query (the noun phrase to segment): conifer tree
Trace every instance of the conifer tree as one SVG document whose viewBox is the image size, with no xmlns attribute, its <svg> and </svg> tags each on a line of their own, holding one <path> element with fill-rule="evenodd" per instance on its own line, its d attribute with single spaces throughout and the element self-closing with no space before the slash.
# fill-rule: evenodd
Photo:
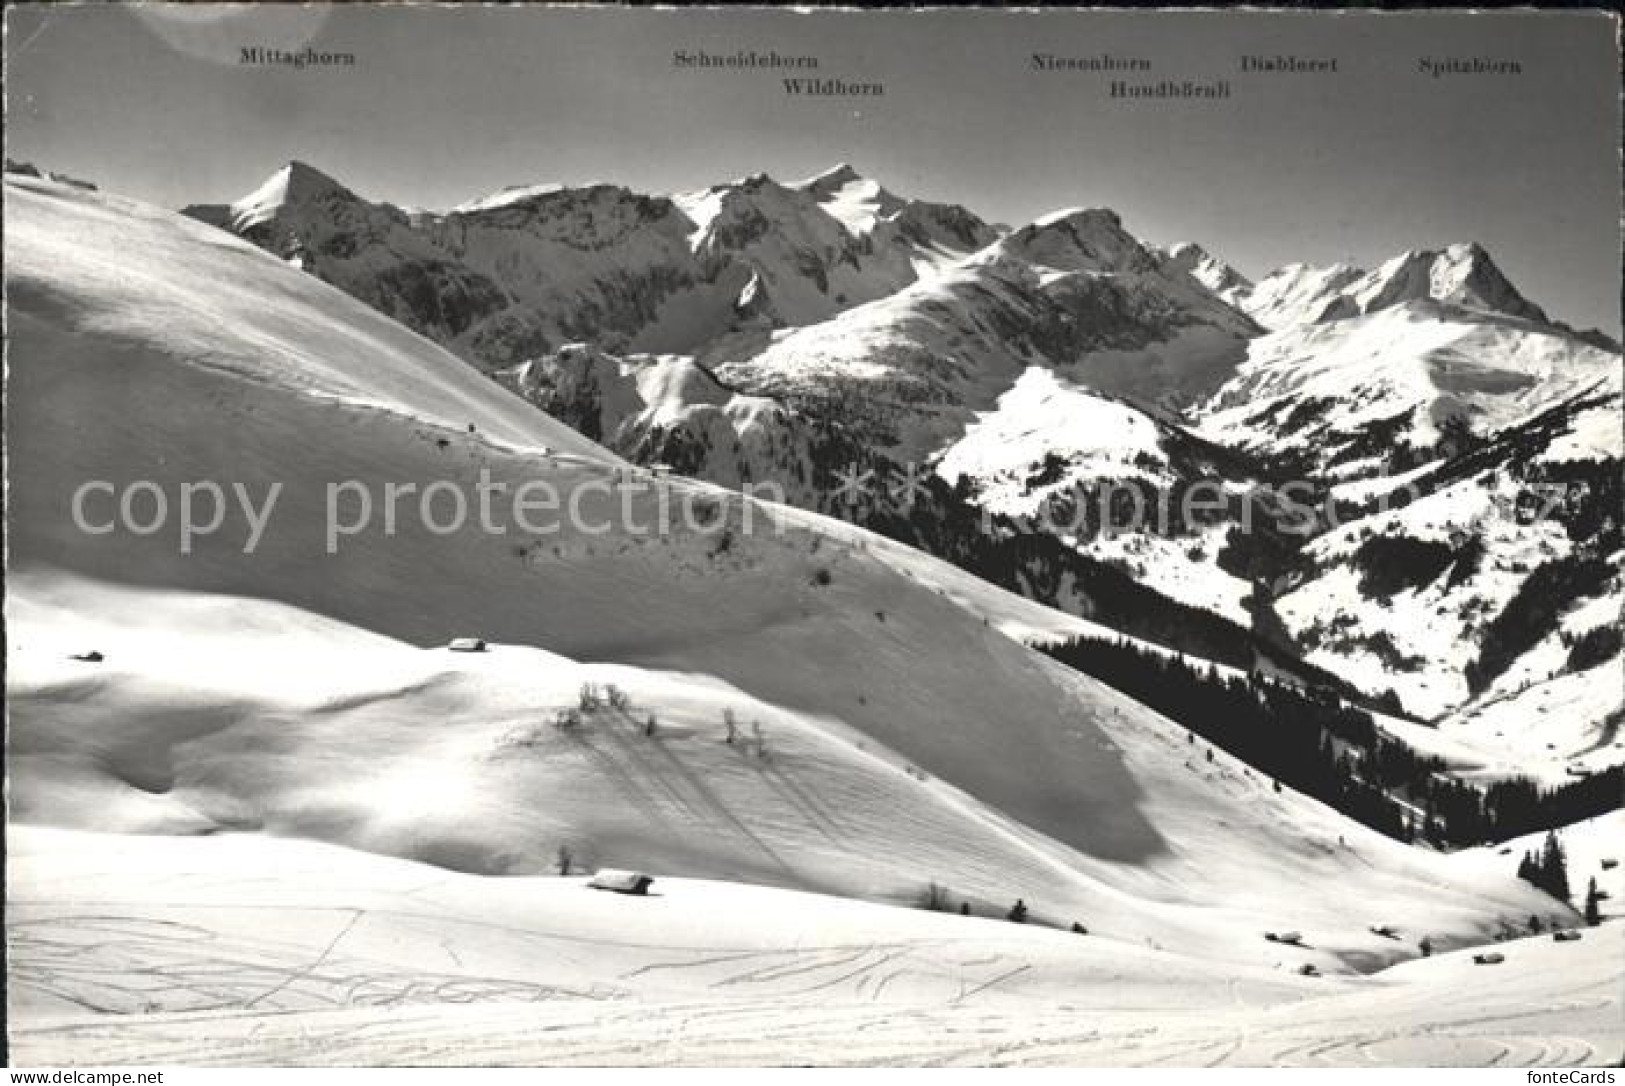
<svg viewBox="0 0 1625 1086">
<path fill-rule="evenodd" d="M 1570 896 L 1566 864 L 1566 854 L 1554 830 L 1548 832 L 1540 865 L 1541 885 L 1548 893 L 1560 900 L 1567 901 Z"/>
</svg>

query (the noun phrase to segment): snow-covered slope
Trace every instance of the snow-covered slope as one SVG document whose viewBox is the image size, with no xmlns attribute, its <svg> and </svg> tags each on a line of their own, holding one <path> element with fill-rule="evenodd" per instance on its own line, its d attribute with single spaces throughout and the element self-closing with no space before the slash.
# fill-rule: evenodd
<svg viewBox="0 0 1625 1086">
<path fill-rule="evenodd" d="M 1019 318 L 1026 310 L 1019 269 L 1011 266 L 991 276 L 981 267 L 959 267 L 827 321 L 780 336 L 767 349 L 747 358 L 725 361 L 715 369 L 724 380 L 747 391 L 790 402 L 831 405 L 819 413 L 835 415 L 839 403 L 864 426 L 873 447 L 890 450 L 903 459 L 921 459 L 960 432 L 974 409 L 991 404 L 1011 383 L 1036 345 L 1020 338 Z"/>
<path fill-rule="evenodd" d="M 1372 474 L 1402 450 L 1428 450 L 1440 440 L 1440 425 L 1457 418 L 1479 436 L 1493 435 L 1545 409 L 1618 381 L 1621 357 L 1542 324 L 1475 313 L 1436 302 L 1410 300 L 1364 316 L 1292 327 L 1252 341 L 1246 362 L 1206 407 L 1201 430 L 1212 439 L 1343 476 Z"/>
<path fill-rule="evenodd" d="M 155 345 L 215 380 L 245 382 L 249 388 L 279 388 L 307 400 L 387 416 L 409 416 L 428 426 L 478 431 L 481 441 L 614 463 L 613 456 L 567 427 L 526 406 L 403 327 L 309 277 L 278 267 L 255 247 L 165 212 L 111 195 L 77 198 L 60 186 L 8 177 L 7 250 L 9 309 L 31 349 L 16 348 L 12 361 L 19 384 L 52 363 L 41 356 L 80 337 L 110 345 L 95 360 L 107 384 L 99 394 L 113 408 L 123 394 L 140 395 L 138 375 Z M 94 434 L 85 417 L 92 405 L 67 398 L 42 403 L 64 436 Z"/>
<path fill-rule="evenodd" d="M 88 190 L 94 190 L 98 187 L 92 182 L 58 171 L 43 170 L 31 163 L 15 161 L 7 157 L 4 161 L 4 173 L 27 177 L 40 178 Z"/>
<path fill-rule="evenodd" d="M 1481 691 L 1473 689 L 1469 675 L 1489 630 L 1540 567 L 1588 569 L 1602 558 L 1615 563 L 1615 550 L 1596 551 L 1602 540 L 1573 539 L 1563 516 L 1523 517 L 1517 509 L 1528 484 L 1503 472 L 1490 471 L 1442 487 L 1398 509 L 1361 518 L 1318 537 L 1306 550 L 1314 571 L 1276 601 L 1276 609 L 1292 632 L 1312 650 L 1309 658 L 1376 694 L 1392 687 L 1407 709 L 1431 719 L 1465 706 L 1477 695 L 1495 700 L 1511 697 L 1530 685 L 1577 671 L 1596 702 L 1590 712 L 1534 712 L 1534 702 L 1524 703 L 1502 726 L 1525 734 L 1526 764 L 1575 756 L 1597 739 L 1605 718 L 1621 704 L 1617 661 L 1595 673 L 1569 665 L 1570 646 L 1587 632 L 1618 622 L 1619 582 L 1603 573 L 1565 598 L 1558 582 L 1537 591 L 1553 611 L 1527 620 L 1550 624 L 1531 633 L 1526 652 L 1540 649 L 1540 659 L 1528 658 Z M 1602 755 L 1617 763 L 1620 749 Z"/>
<path fill-rule="evenodd" d="M 823 483 L 826 463 L 839 458 L 830 447 L 840 439 L 837 431 L 770 398 L 739 393 L 722 384 L 711 372 L 689 356 L 612 355 L 585 344 L 572 344 L 495 375 L 503 383 L 551 415 L 636 462 L 699 477 L 730 488 L 759 487 L 762 495 L 815 510 L 829 504 Z"/>
<path fill-rule="evenodd" d="M 1046 369 L 1033 366 L 941 456 L 936 471 L 950 482 L 970 486 L 982 508 L 1056 534 L 1089 556 L 1112 563 L 1165 596 L 1210 611 L 1246 627 L 1252 622 L 1244 605 L 1252 584 L 1219 567 L 1216 561 L 1234 521 L 1231 512 L 1249 479 L 1233 470 L 1228 477 L 1183 431 L 1112 397 L 1093 392 Z M 1209 487 L 1204 513 L 1192 504 L 1193 517 L 1182 514 L 1180 496 L 1199 483 Z"/>
<path fill-rule="evenodd" d="M 1598 902 L 1599 915 L 1610 922 L 1625 918 L 1625 809 L 1556 830 L 1556 836 L 1565 854 L 1566 875 L 1573 903 L 1582 908 L 1590 886 L 1594 882 L 1603 895 Z M 1516 870 L 1527 853 L 1540 854 L 1548 835 L 1540 833 L 1509 840 L 1498 845 L 1465 851 L 1451 858 L 1452 864 L 1498 870 Z"/>
<path fill-rule="evenodd" d="M 1475 967 L 1466 951 L 1441 954 L 1366 978 L 1302 977 L 1285 968 L 1224 969 L 1144 947 L 984 919 L 937 915 L 726 883 L 662 877 L 646 899 L 590 892 L 580 878 L 488 880 L 305 842 L 233 835 L 193 838 L 120 837 L 28 828 L 13 831 L 10 899 L 11 1049 L 14 1065 L 629 1065 L 1341 1065 L 1606 1065 L 1620 1058 L 1618 977 L 1625 964 L 1625 925 L 1609 924 L 1567 944 L 1537 938 L 1501 945 L 1504 965 Z"/>
<path fill-rule="evenodd" d="M 1261 325 L 1271 330 L 1320 321 L 1333 311 L 1333 303 L 1348 285 L 1360 279 L 1366 273 L 1352 264 L 1336 264 L 1325 268 L 1294 262 L 1271 272 L 1259 280 L 1240 299 L 1241 307 Z"/>
<path fill-rule="evenodd" d="M 1312 571 L 1275 601 L 1275 610 L 1310 653 L 1310 659 L 1375 693 L 1392 688 L 1408 710 L 1436 720 L 1444 737 L 1475 750 L 1494 776 L 1515 770 L 1556 785 L 1575 772 L 1596 770 L 1625 760 L 1618 729 L 1625 710 L 1620 657 L 1620 560 L 1618 459 L 1574 460 L 1509 459 L 1508 438 L 1451 467 L 1421 471 L 1405 487 L 1415 500 L 1390 502 L 1321 536 L 1306 548 Z M 1527 440 L 1533 427 L 1512 434 Z M 1607 401 L 1617 416 L 1618 395 Z"/>
</svg>

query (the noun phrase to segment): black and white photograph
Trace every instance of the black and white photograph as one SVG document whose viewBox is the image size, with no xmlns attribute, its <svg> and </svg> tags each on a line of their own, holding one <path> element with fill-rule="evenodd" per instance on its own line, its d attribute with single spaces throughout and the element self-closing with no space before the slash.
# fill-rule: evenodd
<svg viewBox="0 0 1625 1086">
<path fill-rule="evenodd" d="M 1615 1068 L 1625 1064 L 1625 723 L 1619 15 L 1605 10 L 1182 10 L 33 2 L 4 12 L 5 1043 L 11 1068 L 147 1071 L 207 1067 Z"/>
</svg>

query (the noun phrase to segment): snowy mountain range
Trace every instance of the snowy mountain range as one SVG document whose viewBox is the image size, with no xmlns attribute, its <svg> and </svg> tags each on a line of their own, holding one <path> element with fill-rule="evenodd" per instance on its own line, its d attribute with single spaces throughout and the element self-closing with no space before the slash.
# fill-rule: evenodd
<svg viewBox="0 0 1625 1086">
<path fill-rule="evenodd" d="M 1616 1059 L 1618 923 L 1571 943 L 1507 941 L 1502 985 L 1474 985 L 1473 947 L 1581 923 L 1579 905 L 1520 879 L 1512 846 L 1480 834 L 1448 852 L 1415 837 L 1500 783 L 1534 803 L 1620 762 L 1620 355 L 1607 341 L 1550 322 L 1473 247 L 1397 259 L 1375 273 L 1293 272 L 1251 283 L 1199 249 L 1150 247 L 1109 210 L 1069 210 L 1008 230 L 957 207 L 907 199 L 843 166 L 795 186 L 757 175 L 696 193 L 640 194 L 616 186 L 513 188 L 442 213 L 394 208 L 295 162 L 243 199 L 173 212 L 22 171 L 6 173 L 9 809 L 19 857 L 7 928 L 17 1042 L 36 1061 L 85 1052 L 286 1054 L 287 1035 L 366 1037 L 330 1053 L 432 1061 L 437 1037 L 484 1038 L 491 1060 L 536 1060 L 546 1044 L 606 1063 L 605 1039 L 715 1031 L 678 1058 L 713 1058 L 741 1020 L 773 1061 L 891 1051 L 876 1005 L 922 1034 L 1053 1040 L 1055 1058 L 1286 1059 L 1310 1043 L 1361 1057 L 1400 1036 L 1430 1060 L 1483 1060 L 1556 1034 L 1539 1059 Z M 1209 741 L 1227 722 L 1157 709 L 1060 654 L 1101 645 L 1305 729 L 1278 738 L 1332 774 L 1316 792 Z M 437 486 L 585 496 L 554 529 L 444 530 L 425 513 Z M 209 532 L 85 530 L 85 480 L 190 510 L 209 479 L 230 484 Z M 1565 829 L 1575 879 L 1598 877 L 1622 901 L 1615 811 Z M 590 893 L 580 875 L 603 866 L 650 872 L 660 891 L 647 899 Z M 1417 756 L 1373 817 L 1352 763 Z M 641 533 L 672 502 L 702 509 L 705 523 Z M 1077 1013 L 1105 1016 L 1079 1039 Z"/>
<path fill-rule="evenodd" d="M 1067 574 L 1016 568 L 1002 583 L 1033 598 L 1125 629 L 1121 616 L 1076 586 L 1104 563 L 1174 606 L 1221 619 L 1278 667 L 1300 658 L 1374 697 L 1394 692 L 1405 712 L 1468 734 L 1490 754 L 1558 775 L 1570 761 L 1617 760 L 1619 654 L 1581 670 L 1545 644 L 1618 643 L 1618 578 L 1597 578 L 1515 640 L 1520 650 L 1490 685 L 1467 676 L 1524 586 L 1544 564 L 1618 562 L 1620 352 L 1610 339 L 1550 321 L 1475 243 L 1401 254 L 1374 269 L 1289 265 L 1254 282 L 1193 243 L 1159 250 L 1136 239 L 1110 210 L 1065 210 L 1016 229 L 993 228 L 967 209 L 902 198 L 845 165 L 793 186 L 759 175 L 694 193 L 645 196 L 614 187 L 512 189 L 441 214 L 409 213 L 365 200 L 309 166 L 293 162 L 247 198 L 186 213 L 233 231 L 416 329 L 621 455 L 733 486 L 774 481 L 790 501 L 823 512 L 850 512 L 831 499 L 833 473 L 845 463 L 893 473 L 923 469 L 976 508 L 1061 539 Z M 1155 505 L 1201 484 L 1222 492 L 1219 512 L 1116 532 L 1079 511 L 1093 497 L 1126 487 Z M 1509 734 L 1501 715 L 1508 700 L 1585 718 L 1549 748 Z M 1283 535 L 1282 503 L 1252 501 L 1291 482 L 1313 498 L 1313 530 Z M 1368 568 L 1405 548 L 1434 555 L 1392 585 Z M 900 510 L 883 490 L 860 503 L 872 521 L 933 519 L 917 505 Z M 1174 623 L 1153 638 L 1212 657 Z M 1267 531 L 1241 531 L 1241 510 L 1262 512 Z M 891 531 L 951 556 L 952 544 Z M 909 497 L 940 504 L 957 500 L 945 489 Z M 1564 486 L 1560 511 L 1544 498 Z"/>
</svg>

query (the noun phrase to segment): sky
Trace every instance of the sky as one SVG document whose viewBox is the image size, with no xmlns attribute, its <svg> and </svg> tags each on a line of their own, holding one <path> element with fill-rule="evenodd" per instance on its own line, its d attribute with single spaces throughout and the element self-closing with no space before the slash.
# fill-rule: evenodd
<svg viewBox="0 0 1625 1086">
<path fill-rule="evenodd" d="M 1253 277 L 1287 262 L 1373 264 L 1405 250 L 1478 240 L 1523 292 L 1559 319 L 1620 333 L 1620 112 L 1614 19 L 1600 14 L 1326 14 L 1035 12 L 722 11 L 501 7 L 9 6 L 6 19 L 8 157 L 82 177 L 110 190 L 168 206 L 236 199 L 292 158 L 312 164 L 368 198 L 441 209 L 513 184 L 615 182 L 643 192 L 681 192 L 762 171 L 792 183 L 844 161 L 902 195 L 962 203 L 988 220 L 1017 225 L 1063 207 L 1108 206 L 1150 244 L 1196 241 Z M 741 49 L 818 57 L 818 77 L 883 84 L 883 97 L 790 97 L 779 73 L 674 69 L 674 50 L 734 53 Z M 1111 100 L 1108 83 L 1229 79 L 1232 97 L 1222 101 Z M 354 66 L 300 69 L 240 64 L 241 49 L 255 45 L 354 53 Z M 1038 72 L 1030 65 L 1033 53 L 1146 58 L 1150 73 Z M 1336 58 L 1335 74 L 1240 75 L 1242 54 Z M 1522 74 L 1430 76 L 1418 70 L 1422 57 L 1516 61 Z"/>
</svg>

